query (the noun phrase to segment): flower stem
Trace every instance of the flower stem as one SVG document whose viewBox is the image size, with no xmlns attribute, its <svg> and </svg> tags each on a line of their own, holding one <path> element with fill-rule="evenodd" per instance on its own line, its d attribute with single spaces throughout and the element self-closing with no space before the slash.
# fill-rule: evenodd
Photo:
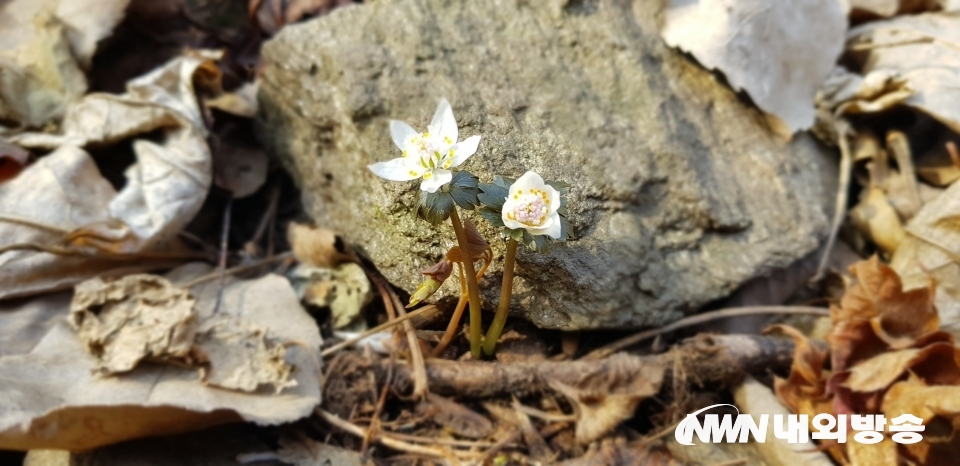
<svg viewBox="0 0 960 466">
<path fill-rule="evenodd" d="M 487 356 L 492 356 L 495 351 L 497 342 L 501 334 L 507 318 L 509 311 L 512 294 L 515 261 L 518 242 L 511 238 L 508 242 L 506 255 L 503 268 L 503 276 L 500 299 L 494 319 L 484 339 L 483 350 Z"/>
<path fill-rule="evenodd" d="M 450 216 L 460 249 L 464 256 L 462 264 L 465 273 L 470 307 L 470 342 L 471 352 L 474 358 L 479 360 L 481 356 L 481 347 L 483 335 L 481 327 L 482 323 L 481 305 L 475 267 L 473 262 L 469 256 L 470 247 L 467 241 L 467 238 L 456 207 L 454 208 Z"/>
</svg>

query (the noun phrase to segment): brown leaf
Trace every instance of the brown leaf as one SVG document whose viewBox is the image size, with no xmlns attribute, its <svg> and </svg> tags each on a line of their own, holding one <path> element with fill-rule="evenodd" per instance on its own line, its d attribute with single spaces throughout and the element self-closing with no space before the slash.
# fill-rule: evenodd
<svg viewBox="0 0 960 466">
<path fill-rule="evenodd" d="M 428 393 L 426 397 L 417 405 L 416 410 L 418 414 L 430 417 L 432 421 L 462 437 L 478 439 L 488 437 L 494 433 L 493 424 L 487 418 L 460 404 L 435 394 Z"/>
<path fill-rule="evenodd" d="M 878 187 L 872 187 L 865 190 L 861 195 L 860 201 L 849 213 L 852 221 L 863 234 L 869 238 L 883 251 L 889 254 L 895 251 L 906 234 L 899 216 L 882 189 Z"/>
<path fill-rule="evenodd" d="M 302 263 L 316 267 L 330 268 L 343 262 L 353 261 L 354 257 L 342 239 L 332 231 L 321 227 L 291 222 L 288 228 L 288 239 L 295 257 Z"/>
<path fill-rule="evenodd" d="M 104 374 L 131 371 L 142 359 L 158 360 L 187 359 L 193 345 L 197 322 L 193 308 L 195 301 L 185 289 L 176 287 L 167 280 L 158 276 L 142 274 L 126 276 L 119 280 L 107 282 L 97 278 L 78 284 L 70 308 L 70 323 L 76 330 L 80 339 L 98 360 L 97 370 Z"/>
<path fill-rule="evenodd" d="M 795 343 L 794 356 L 790 373 L 787 379 L 782 379 L 777 376 L 774 380 L 774 389 L 778 399 L 795 413 L 816 415 L 822 412 L 830 412 L 829 401 L 826 391 L 826 375 L 822 369 L 827 356 L 827 352 L 811 344 L 803 334 L 790 326 L 782 325 L 774 325 L 765 330 L 764 333 L 779 332 L 791 337 Z"/>
</svg>

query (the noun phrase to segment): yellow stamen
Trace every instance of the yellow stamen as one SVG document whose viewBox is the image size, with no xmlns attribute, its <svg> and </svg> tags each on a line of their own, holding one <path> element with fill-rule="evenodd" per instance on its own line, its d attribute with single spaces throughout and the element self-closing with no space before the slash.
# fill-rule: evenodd
<svg viewBox="0 0 960 466">
<path fill-rule="evenodd" d="M 430 179 L 432 176 L 432 172 L 427 172 L 423 174 L 423 179 Z"/>
<path fill-rule="evenodd" d="M 445 136 L 444 139 L 444 141 L 448 144 L 452 144 L 452 141 L 449 137 Z"/>
<path fill-rule="evenodd" d="M 409 174 L 412 176 L 417 176 L 417 173 L 415 171 L 411 170 L 410 169 Z"/>
</svg>

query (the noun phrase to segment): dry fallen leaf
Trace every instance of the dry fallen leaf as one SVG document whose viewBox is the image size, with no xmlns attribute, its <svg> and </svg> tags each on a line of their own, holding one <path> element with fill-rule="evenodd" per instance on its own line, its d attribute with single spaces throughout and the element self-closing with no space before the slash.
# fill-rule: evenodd
<svg viewBox="0 0 960 466">
<path fill-rule="evenodd" d="M 416 405 L 416 414 L 428 418 L 435 423 L 462 437 L 478 439 L 486 438 L 494 433 L 493 425 L 490 420 L 476 412 L 460 404 L 448 399 L 434 394 L 428 393 L 424 399 Z"/>
<path fill-rule="evenodd" d="M 342 239 L 332 231 L 321 227 L 291 222 L 288 228 L 288 239 L 295 257 L 301 263 L 316 267 L 330 268 L 343 262 L 353 261 L 354 257 Z"/>
<path fill-rule="evenodd" d="M 940 0 L 848 0 L 851 8 L 850 17 L 865 19 L 879 17 L 887 18 L 899 14 L 911 14 L 926 11 L 933 11 L 940 7 Z"/>
<path fill-rule="evenodd" d="M 126 276 L 118 280 L 105 282 L 98 277 L 78 284 L 70 308 L 70 324 L 77 330 L 78 336 L 92 354 L 98 358 L 98 371 L 105 374 L 130 371 L 142 360 L 187 359 L 193 345 L 197 322 L 193 308 L 195 301 L 187 290 L 177 287 L 162 277 L 144 274 Z"/>
<path fill-rule="evenodd" d="M 895 251 L 906 234 L 899 216 L 891 204 L 883 190 L 877 187 L 870 187 L 862 192 L 860 202 L 848 212 L 854 225 L 883 251 L 889 254 Z"/>
<path fill-rule="evenodd" d="M 107 254 L 124 254 L 172 250 L 178 234 L 200 209 L 211 183 L 212 173 L 210 152 L 205 139 L 207 134 L 194 92 L 193 82 L 218 76 L 213 60 L 219 53 L 198 52 L 175 60 L 129 83 L 125 95 L 91 94 L 69 107 L 60 134 L 23 133 L 9 139 L 20 146 L 53 150 L 14 179 L 0 185 L 0 211 L 26 219 L 27 223 L 0 223 L 0 235 L 17 243 L 52 244 L 67 238 L 81 239 Z M 143 268 L 145 263 L 110 261 L 53 255 L 27 250 L 0 253 L 1 299 L 67 287 L 108 269 Z M 88 144 L 107 145 L 155 131 L 162 130 L 165 138 L 159 144 L 146 139 L 135 139 L 133 146 L 138 162 L 126 170 L 127 183 L 118 194 L 80 147 Z M 28 226 L 30 220 L 47 226 Z"/>
<path fill-rule="evenodd" d="M 890 265 L 902 278 L 905 289 L 927 288 L 932 281 L 937 284 L 934 302 L 939 313 L 941 328 L 960 339 L 960 259 L 960 249 L 955 246 L 960 243 L 960 183 L 954 183 L 936 199 L 926 204 L 907 225 L 908 234 L 892 258 Z"/>
<path fill-rule="evenodd" d="M 315 267 L 302 264 L 293 269 L 288 275 L 298 295 L 305 304 L 321 308 L 330 308 L 332 321 L 335 329 L 351 328 L 353 330 L 363 330 L 365 326 L 361 312 L 364 307 L 372 302 L 373 298 L 370 282 L 363 268 L 356 263 L 348 262 L 332 268 Z"/>
<path fill-rule="evenodd" d="M 868 23 L 850 31 L 848 50 L 854 62 L 862 64 L 861 75 L 879 71 L 898 74 L 914 93 L 904 103 L 930 115 L 955 131 L 960 133 L 960 92 L 954 84 L 960 77 L 960 50 L 956 45 L 960 40 L 960 14 L 939 12 L 900 16 L 887 20 Z"/>
<path fill-rule="evenodd" d="M 652 364 L 644 371 L 644 377 L 634 377 L 634 372 L 629 368 L 634 364 L 626 354 L 616 354 L 607 359 L 608 371 L 602 375 L 585 378 L 575 385 L 562 383 L 556 380 L 547 381 L 551 387 L 565 396 L 573 405 L 577 416 L 576 437 L 578 443 L 587 444 L 604 436 L 624 421 L 632 417 L 640 402 L 658 392 L 664 375 L 664 367 Z"/>
<path fill-rule="evenodd" d="M 0 357 L 0 397 L 4 409 L 0 409 L 0 449 L 58 448 L 84 450 L 133 438 L 189 431 L 240 419 L 261 424 L 276 424 L 290 422 L 310 414 L 320 400 L 320 371 L 317 352 L 322 342 L 316 322 L 301 308 L 289 283 L 280 276 L 269 275 L 255 280 L 228 280 L 217 314 L 248 322 L 260 328 L 271 341 L 298 343 L 287 350 L 287 362 L 298 368 L 291 376 L 296 385 L 285 389 L 279 394 L 264 390 L 248 393 L 205 385 L 194 368 L 165 364 L 142 364 L 123 374 L 103 377 L 95 373 L 99 361 L 86 351 L 83 343 L 65 322 L 57 324 L 30 353 Z M 219 283 L 213 281 L 192 287 L 198 319 L 203 321 L 213 314 Z M 189 265 L 173 271 L 167 277 L 172 283 L 186 281 L 211 271 L 207 265 Z"/>
<path fill-rule="evenodd" d="M 777 117 L 786 127 L 781 133 L 787 136 L 798 130 L 810 128 L 814 122 L 815 112 L 813 104 L 816 92 L 833 67 L 843 48 L 846 18 L 837 0 L 795 0 L 787 2 L 752 0 L 671 0 L 661 35 L 668 45 L 688 51 L 705 67 L 722 71 L 734 89 L 744 89 L 762 110 Z"/>
</svg>

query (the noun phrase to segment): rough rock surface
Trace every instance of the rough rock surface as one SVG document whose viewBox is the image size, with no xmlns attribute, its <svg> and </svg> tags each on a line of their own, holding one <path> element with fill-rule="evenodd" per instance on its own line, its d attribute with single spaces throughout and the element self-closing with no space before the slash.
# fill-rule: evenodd
<svg viewBox="0 0 960 466">
<path fill-rule="evenodd" d="M 417 271 L 434 263 L 455 240 L 448 224 L 438 230 L 410 215 L 418 193 L 418 183 L 394 183 L 377 178 L 365 168 L 369 163 L 399 156 L 389 137 L 388 119 L 399 119 L 424 129 L 442 96 L 452 102 L 462 138 L 479 133 L 483 137 L 476 155 L 461 167 L 489 181 L 494 173 L 515 177 L 529 169 L 572 185 L 570 200 L 571 221 L 577 239 L 541 255 L 524 251 L 519 255 L 513 312 L 543 327 L 566 329 L 661 325 L 727 294 L 748 279 L 786 265 L 814 249 L 825 234 L 831 191 L 830 157 L 804 134 L 784 143 L 766 127 L 762 115 L 706 71 L 663 44 L 658 36 L 658 0 L 554 0 L 534 1 L 380 0 L 335 11 L 328 16 L 287 28 L 265 46 L 259 125 L 261 137 L 281 156 L 301 184 L 307 209 L 319 224 L 335 228 L 364 250 L 392 282 L 411 291 L 422 278 Z M 483 282 L 486 309 L 495 307 L 501 274 L 496 266 Z M 505 245 L 479 216 L 469 213 L 494 246 L 499 266 Z M 447 295 L 459 292 L 455 279 L 440 290 Z"/>
</svg>

